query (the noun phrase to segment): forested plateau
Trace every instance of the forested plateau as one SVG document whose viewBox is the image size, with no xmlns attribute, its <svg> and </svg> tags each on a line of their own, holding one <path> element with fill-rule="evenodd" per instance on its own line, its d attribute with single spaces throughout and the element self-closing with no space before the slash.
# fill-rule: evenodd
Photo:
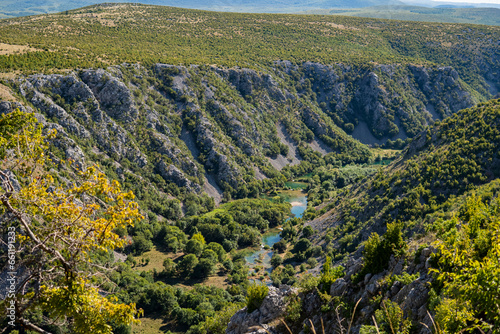
<svg viewBox="0 0 500 334">
<path fill-rule="evenodd" d="M 5 326 L 6 332 L 85 333 L 263 333 L 356 332 L 360 333 L 497 332 L 500 326 L 498 306 L 499 277 L 498 177 L 500 173 L 499 99 L 500 80 L 500 28 L 491 26 L 407 22 L 335 16 L 223 13 L 131 4 L 103 4 L 57 14 L 0 20 L 0 103 L 2 143 L 11 143 L 16 116 L 34 112 L 49 160 L 33 173 L 47 176 L 56 188 L 69 189 L 81 181 L 80 171 L 96 170 L 134 194 L 138 206 L 133 226 L 116 225 L 112 234 L 124 242 L 109 250 L 89 250 L 87 261 L 96 263 L 100 274 L 88 282 L 117 305 L 135 305 L 143 310 L 142 325 L 120 318 L 98 319 L 103 327 L 92 327 L 67 305 L 44 295 L 19 309 L 17 328 Z M 25 176 L 7 158 L 13 149 L 2 145 L 2 232 L 13 226 L 23 233 L 5 205 L 16 192 L 22 193 Z M 262 247 L 268 231 L 281 231 L 268 269 L 258 265 L 249 270 L 247 253 Z M 285 196 L 296 180 L 308 201 L 302 218 L 293 218 Z M 41 276 L 33 277 L 19 296 L 38 296 Z M 36 272 L 34 262 L 25 261 L 21 270 L 25 275 Z M 67 280 L 47 279 L 43 284 L 69 284 Z M 3 243 L 1 262 L 7 266 L 7 247 Z M 7 271 L 3 270 L 0 287 L 6 287 Z M 271 285 L 250 284 L 249 279 Z M 57 193 L 49 185 L 45 193 Z"/>
</svg>

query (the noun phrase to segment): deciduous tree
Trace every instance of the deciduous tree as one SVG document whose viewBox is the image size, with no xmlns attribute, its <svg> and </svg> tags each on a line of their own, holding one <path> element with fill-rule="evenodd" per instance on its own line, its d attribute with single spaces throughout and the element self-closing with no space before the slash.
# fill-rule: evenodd
<svg viewBox="0 0 500 334">
<path fill-rule="evenodd" d="M 0 117 L 0 210 L 3 234 L 10 230 L 15 237 L 14 243 L 10 242 L 14 256 L 6 262 L 5 257 L 0 258 L 3 271 L 12 272 L 16 282 L 14 291 L 1 304 L 13 302 L 15 309 L 13 320 L 16 327 L 47 334 L 46 324 L 62 324 L 76 333 L 112 333 L 112 327 L 136 322 L 137 311 L 135 304 L 121 304 L 111 297 L 106 298 L 97 283 L 103 280 L 106 263 L 93 263 L 94 255 L 107 252 L 123 245 L 125 241 L 112 231 L 118 228 L 125 228 L 141 217 L 133 194 L 122 192 L 118 182 L 111 182 L 93 166 L 80 172 L 69 165 L 65 167 L 75 177 L 70 181 L 60 181 L 47 156 L 47 142 L 55 133 L 44 134 L 34 115 L 17 110 Z M 45 317 L 32 317 L 42 311 Z M 42 319 L 39 324 L 34 319 L 38 319 Z"/>
</svg>

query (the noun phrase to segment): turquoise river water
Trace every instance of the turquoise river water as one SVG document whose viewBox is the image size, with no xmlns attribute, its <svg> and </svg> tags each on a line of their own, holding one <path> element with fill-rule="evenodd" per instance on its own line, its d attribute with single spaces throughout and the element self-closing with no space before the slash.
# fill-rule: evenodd
<svg viewBox="0 0 500 334">
<path fill-rule="evenodd" d="M 270 249 L 264 249 L 266 245 L 272 248 L 274 244 L 281 240 L 280 231 L 273 231 L 266 233 L 263 237 L 263 244 L 260 250 L 258 250 L 245 257 L 247 264 L 253 272 L 255 266 L 262 266 L 270 275 L 272 268 L 270 261 L 274 252 Z M 305 194 L 299 191 L 284 191 L 285 195 L 284 200 L 292 204 L 291 210 L 293 217 L 297 217 L 301 218 L 307 207 L 307 198 Z M 269 285 L 273 282 L 266 278 L 265 283 Z"/>
</svg>

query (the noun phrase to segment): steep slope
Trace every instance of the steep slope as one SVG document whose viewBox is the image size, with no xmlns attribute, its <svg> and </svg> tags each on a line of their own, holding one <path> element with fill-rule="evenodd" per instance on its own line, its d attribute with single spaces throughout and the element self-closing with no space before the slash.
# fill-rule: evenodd
<svg viewBox="0 0 500 334">
<path fill-rule="evenodd" d="M 349 328 L 355 333 L 400 332 L 428 333 L 435 322 L 449 332 L 472 331 L 480 325 L 486 332 L 495 333 L 498 328 L 498 311 L 490 306 L 497 296 L 498 259 L 500 255 L 497 247 L 500 183 L 500 100 L 493 100 L 462 111 L 434 125 L 413 140 L 396 161 L 368 180 L 340 194 L 333 209 L 321 218 L 307 223 L 320 233 L 312 233 L 309 238 L 318 241 L 327 257 L 319 277 L 303 276 L 297 290 L 284 286 L 272 288 L 259 309 L 249 313 L 245 307 L 232 316 L 226 334 L 259 333 L 257 325 L 272 333 L 299 333 L 306 328 L 313 332 L 322 330 L 326 333 L 342 332 Z M 333 269 L 329 257 L 342 264 Z M 369 239 L 355 252 L 358 242 L 366 239 L 369 234 Z M 286 328 L 279 319 L 283 319 L 287 324 Z M 456 317 L 459 311 L 465 317 Z"/>
<path fill-rule="evenodd" d="M 281 155 L 286 165 L 295 160 L 287 160 L 288 145 L 299 145 L 306 151 L 314 151 L 307 143 L 315 138 L 309 127 L 314 128 L 324 116 L 309 99 L 302 99 L 299 93 L 292 94 L 285 88 L 280 88 L 274 78 L 267 74 L 245 69 L 226 69 L 193 66 L 189 68 L 158 64 L 149 69 L 136 65 L 124 65 L 101 70 L 84 70 L 66 75 L 35 75 L 11 81 L 12 86 L 28 103 L 41 112 L 51 122 L 58 123 L 67 135 L 80 144 L 91 161 L 113 160 L 110 171 L 121 178 L 130 170 L 159 185 L 156 174 L 174 187 L 183 188 L 189 192 L 201 193 L 203 187 L 211 193 L 223 191 L 235 197 L 254 196 L 262 190 L 281 182 L 278 172 L 270 163 Z M 371 158 L 368 149 L 348 136 L 334 124 L 323 124 L 320 131 L 315 131 L 323 138 L 328 138 L 330 154 L 341 160 L 364 162 Z M 70 158 L 83 164 L 83 155 L 77 157 L 67 152 L 58 158 Z M 279 138 L 278 132 L 284 137 L 288 130 L 292 136 L 288 142 Z M 285 122 L 290 125 L 284 129 L 281 122 Z M 289 107 L 282 107 L 287 99 Z M 313 115 L 316 121 L 307 121 Z"/>
<path fill-rule="evenodd" d="M 435 220 L 435 212 L 448 210 L 456 197 L 460 196 L 480 185 L 485 184 L 500 176 L 500 157 L 498 150 L 500 143 L 500 100 L 493 100 L 470 109 L 465 109 L 442 121 L 436 123 L 414 139 L 410 145 L 402 152 L 399 158 L 365 182 L 339 195 L 328 207 L 333 208 L 330 212 L 310 223 L 314 228 L 334 236 L 334 243 L 340 248 L 337 253 L 339 259 L 344 251 L 354 251 L 362 240 L 366 240 L 371 232 L 384 233 L 387 223 L 394 221 L 402 221 L 405 225 L 404 229 L 408 236 L 423 232 L 425 224 Z M 317 236 L 317 242 L 324 243 L 321 236 Z"/>
<path fill-rule="evenodd" d="M 0 56 L 0 71 L 7 72 L 20 70 L 26 73 L 39 73 L 59 69 L 106 68 L 111 65 L 140 62 L 149 71 L 157 62 L 176 65 L 193 64 L 216 64 L 221 71 L 216 72 L 238 90 L 238 94 L 245 99 L 256 90 L 247 83 L 256 77 L 249 70 L 270 75 L 278 87 L 271 88 L 265 78 L 255 85 L 272 90 L 270 98 L 282 102 L 298 96 L 307 100 L 295 102 L 294 108 L 319 106 L 324 115 L 305 114 L 309 127 L 321 134 L 325 131 L 312 123 L 319 118 L 330 118 L 336 126 L 370 144 L 382 144 L 388 139 L 412 137 L 433 119 L 446 117 L 452 113 L 490 98 L 500 90 L 498 46 L 500 31 L 497 27 L 408 23 L 347 17 L 216 13 L 167 7 L 117 4 L 108 4 L 89 7 L 65 13 L 4 21 L 0 22 L 0 42 L 6 43 L 9 51 Z M 235 74 L 234 68 L 247 69 L 243 75 Z M 275 95 L 278 88 L 284 96 Z M 366 127 L 371 133 L 364 134 Z"/>
<path fill-rule="evenodd" d="M 9 81 L 11 88 L 29 105 L 42 112 L 49 122 L 59 124 L 70 138 L 80 145 L 88 160 L 104 162 L 112 175 L 123 179 L 130 170 L 170 193 L 178 193 L 180 188 L 193 193 L 208 192 L 220 202 L 223 192 L 232 197 L 254 196 L 262 191 L 283 183 L 283 178 L 279 172 L 284 166 L 296 164 L 303 159 L 315 164 L 313 151 L 345 163 L 363 163 L 372 160 L 369 150 L 344 132 L 362 133 L 362 141 L 369 135 L 374 138 L 364 143 L 383 142 L 389 138 L 412 137 L 437 118 L 444 117 L 475 103 L 469 88 L 461 82 L 456 71 L 448 67 L 441 68 L 389 65 L 379 65 L 369 69 L 338 64 L 330 66 L 307 62 L 299 66 L 280 60 L 269 72 L 238 68 L 226 69 L 213 66 L 192 66 L 188 67 L 157 64 L 151 67 L 124 64 L 97 70 L 86 69 L 63 75 L 48 75 L 38 74 Z M 83 153 L 77 156 L 61 147 L 60 157 L 84 161 Z M 362 128 L 370 130 L 363 134 Z"/>
</svg>

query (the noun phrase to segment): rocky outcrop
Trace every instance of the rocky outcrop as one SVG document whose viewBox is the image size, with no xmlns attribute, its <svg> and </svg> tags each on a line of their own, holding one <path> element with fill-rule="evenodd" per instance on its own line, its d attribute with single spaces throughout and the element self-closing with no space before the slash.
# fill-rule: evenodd
<svg viewBox="0 0 500 334">
<path fill-rule="evenodd" d="M 250 137 L 245 128 L 239 120 L 230 113 L 228 109 L 215 100 L 209 100 L 208 104 L 207 109 L 212 116 L 213 117 L 221 122 L 228 130 L 228 134 L 236 143 L 243 151 L 246 154 L 250 156 L 255 155 L 256 152 L 251 143 L 248 137 Z"/>
<path fill-rule="evenodd" d="M 355 152 L 361 152 L 355 161 L 366 162 L 370 155 L 367 149 L 341 130 L 358 132 L 367 129 L 373 134 L 361 138 L 374 138 L 379 145 L 389 138 L 413 136 L 433 120 L 473 104 L 472 95 L 462 83 L 456 71 L 450 67 L 428 68 L 415 66 L 379 65 L 364 68 L 339 64 L 326 65 L 310 62 L 296 65 L 286 61 L 278 61 L 268 72 L 239 68 L 224 69 L 213 66 L 177 66 L 156 63 L 151 71 L 138 64 L 124 64 L 103 69 L 88 69 L 64 75 L 50 75 L 38 74 L 14 80 L 14 85 L 25 99 L 45 116 L 48 123 L 57 123 L 64 132 L 56 146 L 70 159 L 84 163 L 83 150 L 75 148 L 85 142 L 120 164 L 124 159 L 150 172 L 155 171 L 167 181 L 196 191 L 207 175 L 211 175 L 221 190 L 235 191 L 253 180 L 256 170 L 263 171 L 261 179 L 275 174 L 274 168 L 280 169 L 287 165 L 298 163 L 295 145 L 302 141 L 316 140 L 309 146 L 323 154 L 333 152 L 342 161 Z M 279 161 L 266 156 L 278 143 L 292 148 L 288 157 L 279 156 Z M 290 140 L 281 138 L 275 126 L 286 123 Z M 0 106 L 0 112 L 5 112 L 19 105 L 3 102 Z M 190 134 L 189 143 L 182 135 L 182 128 L 188 129 Z M 160 169 L 160 161 L 173 167 Z M 311 131 L 316 135 L 311 140 Z"/>
<path fill-rule="evenodd" d="M 298 65 L 294 65 L 286 61 L 275 62 L 278 73 L 283 73 L 298 82 L 298 96 L 314 93 L 316 101 L 324 112 L 328 113 L 336 124 L 348 132 L 352 131 L 351 123 L 355 128 L 366 123 L 370 132 L 376 139 L 403 138 L 415 135 L 434 119 L 439 119 L 464 108 L 470 107 L 476 103 L 467 87 L 461 84 L 458 73 L 452 67 L 427 68 L 410 65 L 406 66 L 392 65 L 376 65 L 370 68 L 361 68 L 342 64 L 326 65 L 309 62 Z M 367 136 L 361 136 L 360 139 L 366 140 Z"/>
<path fill-rule="evenodd" d="M 458 72 L 451 67 L 427 68 L 409 65 L 409 68 L 418 86 L 425 96 L 428 102 L 427 108 L 432 105 L 432 110 L 435 110 L 438 114 L 433 116 L 439 116 L 439 118 L 444 118 L 458 111 L 472 106 L 474 103 L 470 92 L 466 91 L 460 82 Z"/>
<path fill-rule="evenodd" d="M 290 295 L 297 293 L 297 289 L 284 285 L 283 285 L 278 288 L 271 286 L 267 295 L 264 299 L 260 307 L 251 313 L 248 313 L 246 307 L 240 310 L 234 315 L 231 318 L 226 330 L 226 334 L 251 334 L 264 333 L 271 328 L 268 324 L 273 321 L 284 316 L 287 304 L 285 298 Z"/>
<path fill-rule="evenodd" d="M 170 181 L 174 183 L 180 187 L 185 187 L 188 191 L 193 192 L 200 192 L 201 188 L 200 185 L 193 182 L 186 178 L 183 172 L 181 171 L 173 165 L 166 163 L 161 159 L 157 166 L 157 168 L 159 173 L 166 181 Z"/>
<path fill-rule="evenodd" d="M 369 124 L 372 129 L 376 129 L 375 135 L 378 136 L 386 134 L 391 137 L 399 133 L 399 128 L 386 117 L 387 111 L 387 107 L 382 104 L 383 99 L 382 96 L 384 93 L 383 89 L 380 84 L 379 76 L 373 72 L 369 72 L 361 81 L 352 101 L 352 106 L 356 111 Z"/>
<path fill-rule="evenodd" d="M 293 333 L 306 333 L 305 328 L 311 328 L 311 323 L 317 332 L 334 333 L 345 331 L 351 319 L 352 313 L 346 314 L 342 312 L 342 307 L 336 308 L 341 304 L 357 305 L 351 328 L 351 333 L 359 333 L 362 325 L 373 325 L 373 317 L 376 311 L 382 307 L 380 302 L 389 300 L 398 304 L 403 312 L 405 318 L 410 319 L 415 325 L 415 333 L 428 334 L 429 332 L 425 325 L 432 329 L 432 321 L 428 314 L 428 304 L 429 292 L 434 278 L 427 273 L 430 267 L 430 257 L 436 250 L 430 246 L 421 251 L 419 257 L 408 263 L 402 258 L 391 258 L 387 269 L 379 273 L 368 274 L 358 283 L 352 282 L 352 276 L 361 271 L 363 264 L 361 259 L 351 256 L 345 265 L 345 276 L 334 281 L 330 287 L 329 293 L 331 297 L 331 302 L 325 302 L 325 297 L 320 295 L 316 289 L 298 294 L 302 304 L 301 319 L 298 323 L 287 322 Z M 231 334 L 250 333 L 261 333 L 264 327 L 266 333 L 277 333 L 284 334 L 289 332 L 284 326 L 280 326 L 280 320 L 283 316 L 282 309 L 284 309 L 277 296 L 290 293 L 289 287 L 270 288 L 271 301 L 275 299 L 279 302 L 264 301 L 260 309 L 248 314 L 245 308 L 237 312 L 231 319 L 226 332 Z M 398 280 L 388 279 L 397 275 Z M 275 311 L 269 311 L 270 306 L 274 307 Z"/>
<path fill-rule="evenodd" d="M 96 70 L 84 70 L 80 75 L 82 80 L 92 91 L 99 102 L 101 107 L 110 117 L 123 122 L 131 122 L 137 119 L 138 113 L 129 88 L 122 82 L 113 76 L 108 72 L 101 69 Z"/>
<path fill-rule="evenodd" d="M 125 101 L 119 110 L 129 110 L 131 105 L 129 92 L 125 94 L 124 85 L 118 84 L 116 78 L 108 79 L 114 82 L 105 89 L 104 82 L 107 78 L 111 78 L 111 74 L 102 71 L 85 71 L 85 76 L 91 84 L 101 87 L 95 91 L 99 94 L 96 97 L 90 87 L 80 80 L 73 74 L 67 76 L 59 75 L 34 75 L 20 82 L 20 92 L 37 108 L 47 116 L 49 120 L 56 121 L 67 133 L 84 140 L 92 138 L 107 152 L 111 155 L 116 154 L 121 157 L 125 157 L 143 167 L 147 163 L 147 159 L 135 145 L 125 129 L 117 123 L 100 108 L 105 105 L 108 111 L 114 108 L 114 104 L 120 105 L 121 101 Z M 120 112 L 118 119 L 125 120 L 133 119 Z M 111 97 L 126 94 L 113 103 L 109 102 Z M 102 81 L 100 85 L 95 82 L 96 76 Z M 117 116 L 116 112 L 112 111 L 110 115 Z M 92 76 L 94 72 L 99 74 Z M 91 76 L 94 81 L 90 80 Z"/>
<path fill-rule="evenodd" d="M 26 107 L 20 103 L 18 102 L 17 102 L 0 101 L 0 115 L 6 114 L 18 109 L 24 112 L 32 112 L 32 110 L 30 107 Z"/>
<path fill-rule="evenodd" d="M 251 96 L 260 90 L 264 90 L 268 93 L 270 98 L 281 103 L 286 100 L 285 93 L 278 86 L 278 84 L 271 75 L 263 73 L 258 73 L 254 70 L 246 69 L 217 69 L 217 73 L 230 82 L 240 93 L 244 97 Z"/>
</svg>

